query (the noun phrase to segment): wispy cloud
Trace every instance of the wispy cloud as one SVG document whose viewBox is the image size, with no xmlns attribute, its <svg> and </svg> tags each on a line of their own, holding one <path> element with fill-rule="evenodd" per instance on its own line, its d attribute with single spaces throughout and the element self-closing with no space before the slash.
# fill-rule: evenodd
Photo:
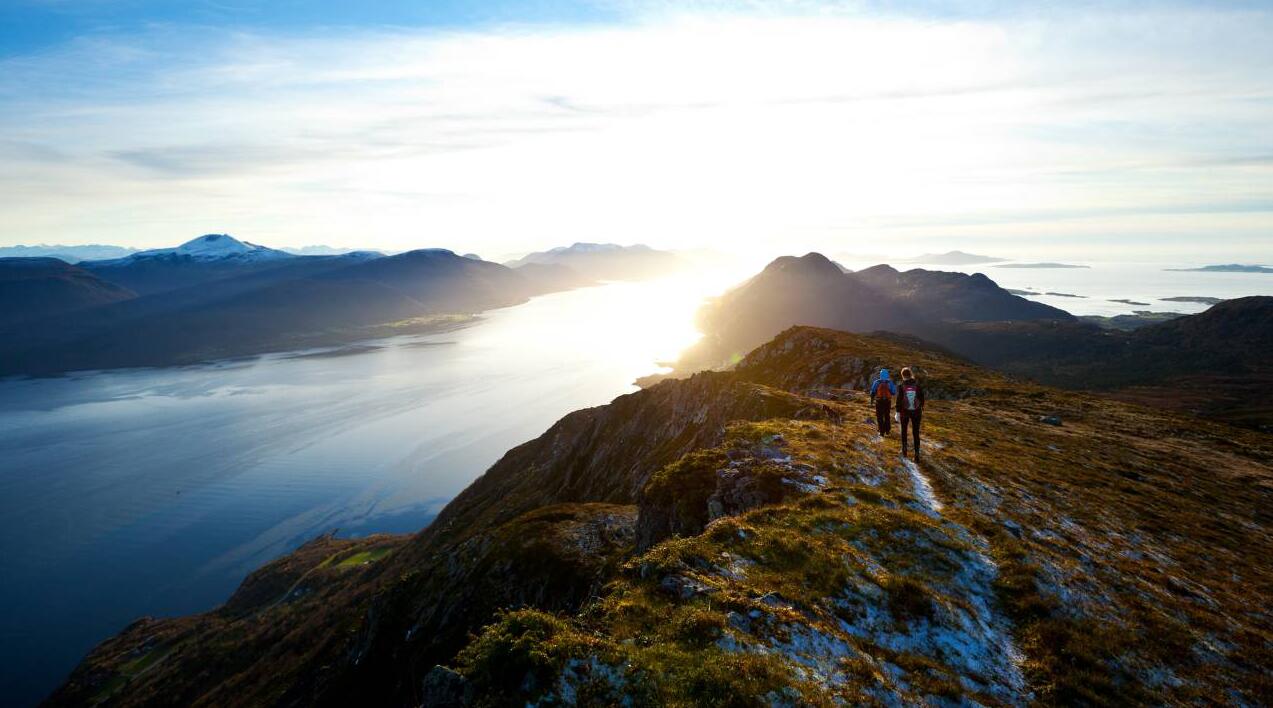
<svg viewBox="0 0 1273 708">
<path fill-rule="evenodd" d="M 1081 221 L 1127 251 L 1155 242 L 1185 249 L 1203 233 L 1247 250 L 1258 232 L 1273 235 L 1273 138 L 1266 127 L 1273 123 L 1273 15 L 1242 6 L 1081 8 L 1032 15 L 982 3 L 947 13 L 864 4 L 693 8 L 640 3 L 621 8 L 630 21 L 609 25 L 496 26 L 470 30 L 382 29 L 268 32 L 169 24 L 126 34 L 99 34 L 0 62 L 0 242 L 107 240 L 158 246 L 213 228 L 280 245 L 320 241 L 402 247 L 431 244 L 501 253 L 576 239 L 638 240 L 660 244 L 853 250 L 845 238 L 890 240 L 901 247 L 950 235 L 1016 250 L 1055 248 L 1058 222 Z"/>
</svg>

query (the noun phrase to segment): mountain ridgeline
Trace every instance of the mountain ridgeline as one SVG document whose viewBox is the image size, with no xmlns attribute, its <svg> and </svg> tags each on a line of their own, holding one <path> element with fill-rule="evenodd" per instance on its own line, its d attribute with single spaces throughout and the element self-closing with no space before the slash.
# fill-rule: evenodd
<svg viewBox="0 0 1273 708">
<path fill-rule="evenodd" d="M 947 354 L 882 338 L 797 326 L 743 357 L 732 369 L 668 381 L 563 418 L 540 437 L 511 450 L 415 536 L 317 540 L 251 574 L 224 606 L 195 617 L 139 620 L 94 650 L 49 701 L 50 705 L 706 705 L 940 705 L 1265 703 L 1273 690 L 1271 649 L 1273 450 L 1269 435 L 1094 396 L 1015 380 Z M 896 440 L 876 435 L 864 389 L 879 366 L 905 363 L 920 371 L 928 392 L 923 467 L 897 458 Z"/>
<path fill-rule="evenodd" d="M 1221 303 L 1198 315 L 1185 316 L 1127 331 L 1111 330 L 1075 317 L 1062 310 L 1013 295 L 985 276 L 917 269 L 901 272 L 885 265 L 847 274 L 818 253 L 779 258 L 751 279 L 704 306 L 698 317 L 705 336 L 677 365 L 682 372 L 724 366 L 791 325 L 808 325 L 923 339 L 914 346 L 936 347 L 994 368 L 1060 387 L 1097 389 L 1125 398 L 1197 412 L 1256 427 L 1273 425 L 1273 362 L 1266 352 L 1273 350 L 1273 297 L 1245 297 Z"/>
<path fill-rule="evenodd" d="M 975 275 L 918 269 L 900 272 L 884 264 L 856 272 L 845 272 L 821 254 L 811 253 L 801 257 L 786 256 L 776 259 L 757 275 L 703 307 L 698 319 L 705 336 L 699 346 L 685 356 L 686 363 L 710 366 L 737 357 L 795 323 L 861 332 L 880 331 L 909 334 L 930 332 L 933 325 L 946 322 L 1040 320 L 1071 323 L 1076 318 L 1064 311 L 1010 294 L 981 273 Z"/>
<path fill-rule="evenodd" d="M 56 259 L 0 258 L 0 375 L 56 373 L 69 370 L 183 364 L 262 352 L 341 344 L 360 339 L 434 330 L 464 321 L 481 311 L 521 303 L 531 296 L 588 284 L 595 280 L 575 270 L 547 266 L 515 270 L 441 249 L 426 249 L 390 256 L 365 251 L 329 256 L 297 256 L 212 233 L 175 248 L 139 252 L 123 258 L 70 265 Z"/>
<path fill-rule="evenodd" d="M 370 250 L 321 255 L 299 255 L 239 240 L 225 234 L 207 234 L 176 247 L 140 251 L 116 258 L 81 261 L 75 267 L 55 258 L 0 258 L 0 375 L 45 375 L 80 369 L 178 365 L 272 351 L 343 344 L 362 339 L 432 331 L 466 322 L 482 311 L 521 303 L 532 296 L 614 280 L 656 277 L 684 266 L 675 254 L 642 246 L 581 244 L 530 255 L 507 266 L 441 249 L 422 249 L 389 256 Z"/>
</svg>

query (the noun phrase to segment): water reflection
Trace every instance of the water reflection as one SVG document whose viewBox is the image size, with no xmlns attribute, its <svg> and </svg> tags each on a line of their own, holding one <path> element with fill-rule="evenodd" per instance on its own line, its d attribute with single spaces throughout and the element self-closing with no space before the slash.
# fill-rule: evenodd
<svg viewBox="0 0 1273 708">
<path fill-rule="evenodd" d="M 386 340 L 334 350 L 284 354 L 189 368 L 80 374 L 58 379 L 0 382 L 0 554 L 6 569 L 0 585 L 0 693 L 29 703 L 51 688 L 91 645 L 142 614 L 176 614 L 202 610 L 223 601 L 247 572 L 320 533 L 336 528 L 347 534 L 415 530 L 507 449 L 535 436 L 568 411 L 607 402 L 697 339 L 692 315 L 700 299 L 732 282 L 732 274 L 704 277 L 699 274 L 642 283 L 619 283 L 544 296 L 521 306 L 491 312 L 476 326 L 435 336 Z"/>
</svg>

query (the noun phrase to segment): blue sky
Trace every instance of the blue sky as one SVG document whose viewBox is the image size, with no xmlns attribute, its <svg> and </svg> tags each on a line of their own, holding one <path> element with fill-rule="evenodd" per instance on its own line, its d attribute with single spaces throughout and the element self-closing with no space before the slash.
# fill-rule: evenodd
<svg viewBox="0 0 1273 708">
<path fill-rule="evenodd" d="M 368 0 L 357 2 L 342 0 L 8 0 L 0 6 L 0 55 L 9 56 L 43 49 L 81 36 L 137 32 L 155 25 L 230 27 L 242 30 L 300 32 L 329 28 L 374 27 L 467 27 L 514 22 L 595 22 L 619 19 L 621 6 L 594 2 L 551 2 L 532 0 L 486 0 L 479 2 L 456 0 Z"/>
<path fill-rule="evenodd" d="M 0 244 L 109 242 L 141 247 L 170 245 L 213 230 L 272 245 L 329 244 L 391 248 L 442 246 L 496 256 L 578 240 L 639 241 L 661 246 L 733 248 L 768 254 L 814 248 L 833 253 L 975 249 L 1025 257 L 1273 260 L 1273 13 L 1260 3 L 744 2 L 296 2 L 105 0 L 8 0 L 0 15 Z"/>
</svg>

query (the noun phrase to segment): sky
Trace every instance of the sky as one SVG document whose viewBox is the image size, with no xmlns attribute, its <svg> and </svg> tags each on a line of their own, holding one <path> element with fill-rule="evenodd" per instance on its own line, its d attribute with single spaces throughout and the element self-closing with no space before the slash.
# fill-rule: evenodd
<svg viewBox="0 0 1273 708">
<path fill-rule="evenodd" d="M 581 240 L 761 253 L 912 254 L 958 248 L 1014 258 L 1273 263 L 1273 5 L 1256 2 L 803 2 L 513 1 L 370 2 L 277 0 L 0 0 L 0 244 L 107 243 L 141 248 L 169 246 L 212 231 L 279 248 L 319 244 L 399 250 L 435 246 L 497 258 Z"/>
</svg>

